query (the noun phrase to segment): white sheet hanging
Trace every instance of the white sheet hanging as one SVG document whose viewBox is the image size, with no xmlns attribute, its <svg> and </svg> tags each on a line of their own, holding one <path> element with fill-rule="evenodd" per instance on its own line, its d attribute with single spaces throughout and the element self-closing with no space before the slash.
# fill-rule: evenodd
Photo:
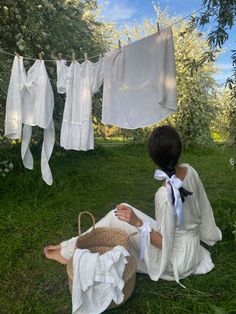
<svg viewBox="0 0 236 314">
<path fill-rule="evenodd" d="M 47 184 L 51 185 L 53 181 L 51 171 L 48 163 L 53 149 L 55 138 L 55 132 L 52 114 L 53 114 L 54 104 L 54 97 L 50 81 L 47 74 L 44 62 L 43 60 L 36 60 L 26 75 L 23 63 L 23 57 L 15 57 L 14 59 L 9 87 L 8 92 L 6 109 L 5 130 L 5 135 L 12 139 L 20 139 L 21 137 L 22 124 L 24 123 L 22 137 L 21 154 L 24 166 L 29 169 L 33 169 L 33 158 L 29 148 L 32 131 L 32 126 L 38 126 L 44 129 L 44 139 L 42 147 L 41 160 L 41 170 L 43 179 Z"/>
<path fill-rule="evenodd" d="M 66 64 L 65 60 L 57 61 L 57 87 L 58 93 L 66 93 L 66 99 L 61 130 L 60 145 L 66 149 L 82 150 L 86 151 L 94 148 L 94 134 L 91 115 L 92 105 L 92 95 L 98 91 L 103 81 L 103 57 L 97 63 L 93 63 L 88 60 L 81 64 L 77 62 L 72 62 L 69 67 Z"/>
<path fill-rule="evenodd" d="M 176 81 L 176 74 L 174 50 L 172 31 L 170 27 L 161 31 L 161 33 L 152 35 L 123 47 L 118 50 L 114 50 L 106 53 L 104 57 L 104 85 L 103 94 L 102 123 L 109 124 L 128 129 L 133 129 L 147 126 L 156 123 L 165 118 L 177 110 Z"/>
</svg>

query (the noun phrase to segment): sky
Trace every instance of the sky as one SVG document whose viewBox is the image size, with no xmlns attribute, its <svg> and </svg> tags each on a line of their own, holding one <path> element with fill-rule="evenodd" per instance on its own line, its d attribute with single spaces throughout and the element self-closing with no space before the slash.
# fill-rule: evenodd
<svg viewBox="0 0 236 314">
<path fill-rule="evenodd" d="M 121 26 L 125 24 L 131 24 L 135 21 L 142 22 L 143 18 L 150 19 L 156 21 L 156 15 L 153 6 L 153 1 L 156 5 L 158 3 L 163 10 L 167 8 L 167 11 L 170 17 L 173 16 L 180 16 L 184 17 L 199 9 L 201 6 L 201 0 L 161 0 L 157 1 L 147 0 L 97 0 L 103 7 L 102 15 L 103 15 L 105 20 L 108 21 L 114 22 Z M 224 50 L 216 62 L 220 70 L 214 76 L 218 84 L 224 84 L 225 80 L 230 74 L 232 69 L 231 58 L 231 50 L 236 49 L 236 24 L 229 34 L 229 39 L 224 46 Z M 210 25 L 206 28 L 214 27 Z"/>
</svg>

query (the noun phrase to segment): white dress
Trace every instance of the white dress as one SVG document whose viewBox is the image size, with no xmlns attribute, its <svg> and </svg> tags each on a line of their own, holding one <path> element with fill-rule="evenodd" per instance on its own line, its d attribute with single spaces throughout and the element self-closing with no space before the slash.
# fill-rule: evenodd
<svg viewBox="0 0 236 314">
<path fill-rule="evenodd" d="M 66 149 L 82 150 L 86 151 L 94 148 L 94 134 L 91 115 L 92 105 L 92 95 L 98 91 L 103 81 L 103 57 L 97 63 L 93 63 L 88 60 L 81 64 L 75 61 L 71 63 L 69 67 L 66 64 L 65 60 L 57 61 L 57 87 L 58 93 L 66 93 L 66 99 L 63 116 L 60 139 L 60 145 Z"/>
<path fill-rule="evenodd" d="M 162 30 L 160 34 L 154 34 L 132 43 L 124 47 L 106 53 L 104 57 L 104 86 L 103 91 L 102 122 L 105 124 L 115 125 L 122 128 L 131 129 L 144 127 L 158 122 L 173 113 L 177 110 L 176 79 L 176 73 L 174 49 L 173 39 L 171 27 Z"/>
<path fill-rule="evenodd" d="M 223 238 L 220 229 L 216 226 L 212 209 L 201 181 L 195 169 L 188 164 L 182 164 L 182 166 L 187 168 L 187 173 L 182 186 L 189 191 L 194 193 L 185 199 L 183 204 L 184 214 L 184 223 L 180 231 L 176 226 L 175 218 L 168 200 L 166 188 L 163 186 L 158 189 L 155 196 L 155 220 L 145 214 L 137 209 L 131 206 L 137 215 L 145 222 L 150 222 L 152 229 L 157 230 L 162 234 L 162 249 L 159 249 L 150 243 L 150 235 L 147 239 L 147 243 L 143 261 L 139 259 L 140 249 L 140 239 L 139 234 L 130 237 L 130 253 L 137 261 L 137 271 L 148 274 L 152 280 L 156 281 L 160 278 L 167 280 L 176 280 L 179 284 L 179 279 L 184 278 L 192 274 L 204 274 L 212 270 L 214 266 L 209 252 L 200 245 L 200 240 L 211 246 Z M 138 229 L 126 223 L 118 220 L 114 213 L 113 209 L 95 225 L 98 227 L 115 227 L 125 230 L 129 235 Z M 77 236 L 67 241 L 61 242 L 61 253 L 65 258 L 70 259 L 73 255 Z"/>
<path fill-rule="evenodd" d="M 41 155 L 41 171 L 43 179 L 48 185 L 52 184 L 53 180 L 49 164 L 49 160 L 52 153 L 55 139 L 55 132 L 53 118 L 54 100 L 54 96 L 50 81 L 43 60 L 36 60 L 29 70 L 26 75 L 22 57 L 15 57 L 13 63 L 7 98 L 6 108 L 5 131 L 5 136 L 11 139 L 22 139 L 21 150 L 21 154 L 24 166 L 28 169 L 33 169 L 33 158 L 29 146 L 31 138 L 33 126 L 38 126 L 44 130 L 44 138 Z"/>
</svg>

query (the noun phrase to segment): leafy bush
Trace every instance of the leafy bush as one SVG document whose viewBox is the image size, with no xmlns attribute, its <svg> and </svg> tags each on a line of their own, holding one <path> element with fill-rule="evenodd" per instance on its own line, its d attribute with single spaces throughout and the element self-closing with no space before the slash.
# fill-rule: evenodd
<svg viewBox="0 0 236 314">
<path fill-rule="evenodd" d="M 217 96 L 215 101 L 216 105 L 216 118 L 214 122 L 212 124 L 212 128 L 219 133 L 220 136 L 223 140 L 232 144 L 236 144 L 236 99 L 231 96 L 231 94 L 230 90 L 221 90 L 223 91 L 219 92 Z"/>
</svg>

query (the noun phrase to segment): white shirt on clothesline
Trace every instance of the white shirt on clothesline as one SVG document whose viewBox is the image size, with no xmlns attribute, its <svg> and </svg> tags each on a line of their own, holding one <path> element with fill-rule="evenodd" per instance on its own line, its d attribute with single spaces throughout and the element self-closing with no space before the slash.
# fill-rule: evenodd
<svg viewBox="0 0 236 314">
<path fill-rule="evenodd" d="M 33 158 L 29 147 L 33 126 L 38 126 L 44 130 L 44 139 L 42 147 L 41 160 L 41 170 L 43 179 L 47 184 L 51 185 L 53 181 L 51 171 L 48 163 L 53 149 L 55 138 L 55 132 L 53 119 L 54 99 L 53 91 L 51 85 L 43 60 L 36 60 L 35 62 L 26 74 L 23 62 L 23 58 L 15 56 L 12 68 L 10 81 L 8 91 L 6 106 L 5 131 L 5 136 L 11 139 L 21 139 L 22 135 L 21 154 L 24 166 L 29 169 L 33 169 Z M 22 130 L 22 123 L 23 125 L 23 133 Z"/>
</svg>

